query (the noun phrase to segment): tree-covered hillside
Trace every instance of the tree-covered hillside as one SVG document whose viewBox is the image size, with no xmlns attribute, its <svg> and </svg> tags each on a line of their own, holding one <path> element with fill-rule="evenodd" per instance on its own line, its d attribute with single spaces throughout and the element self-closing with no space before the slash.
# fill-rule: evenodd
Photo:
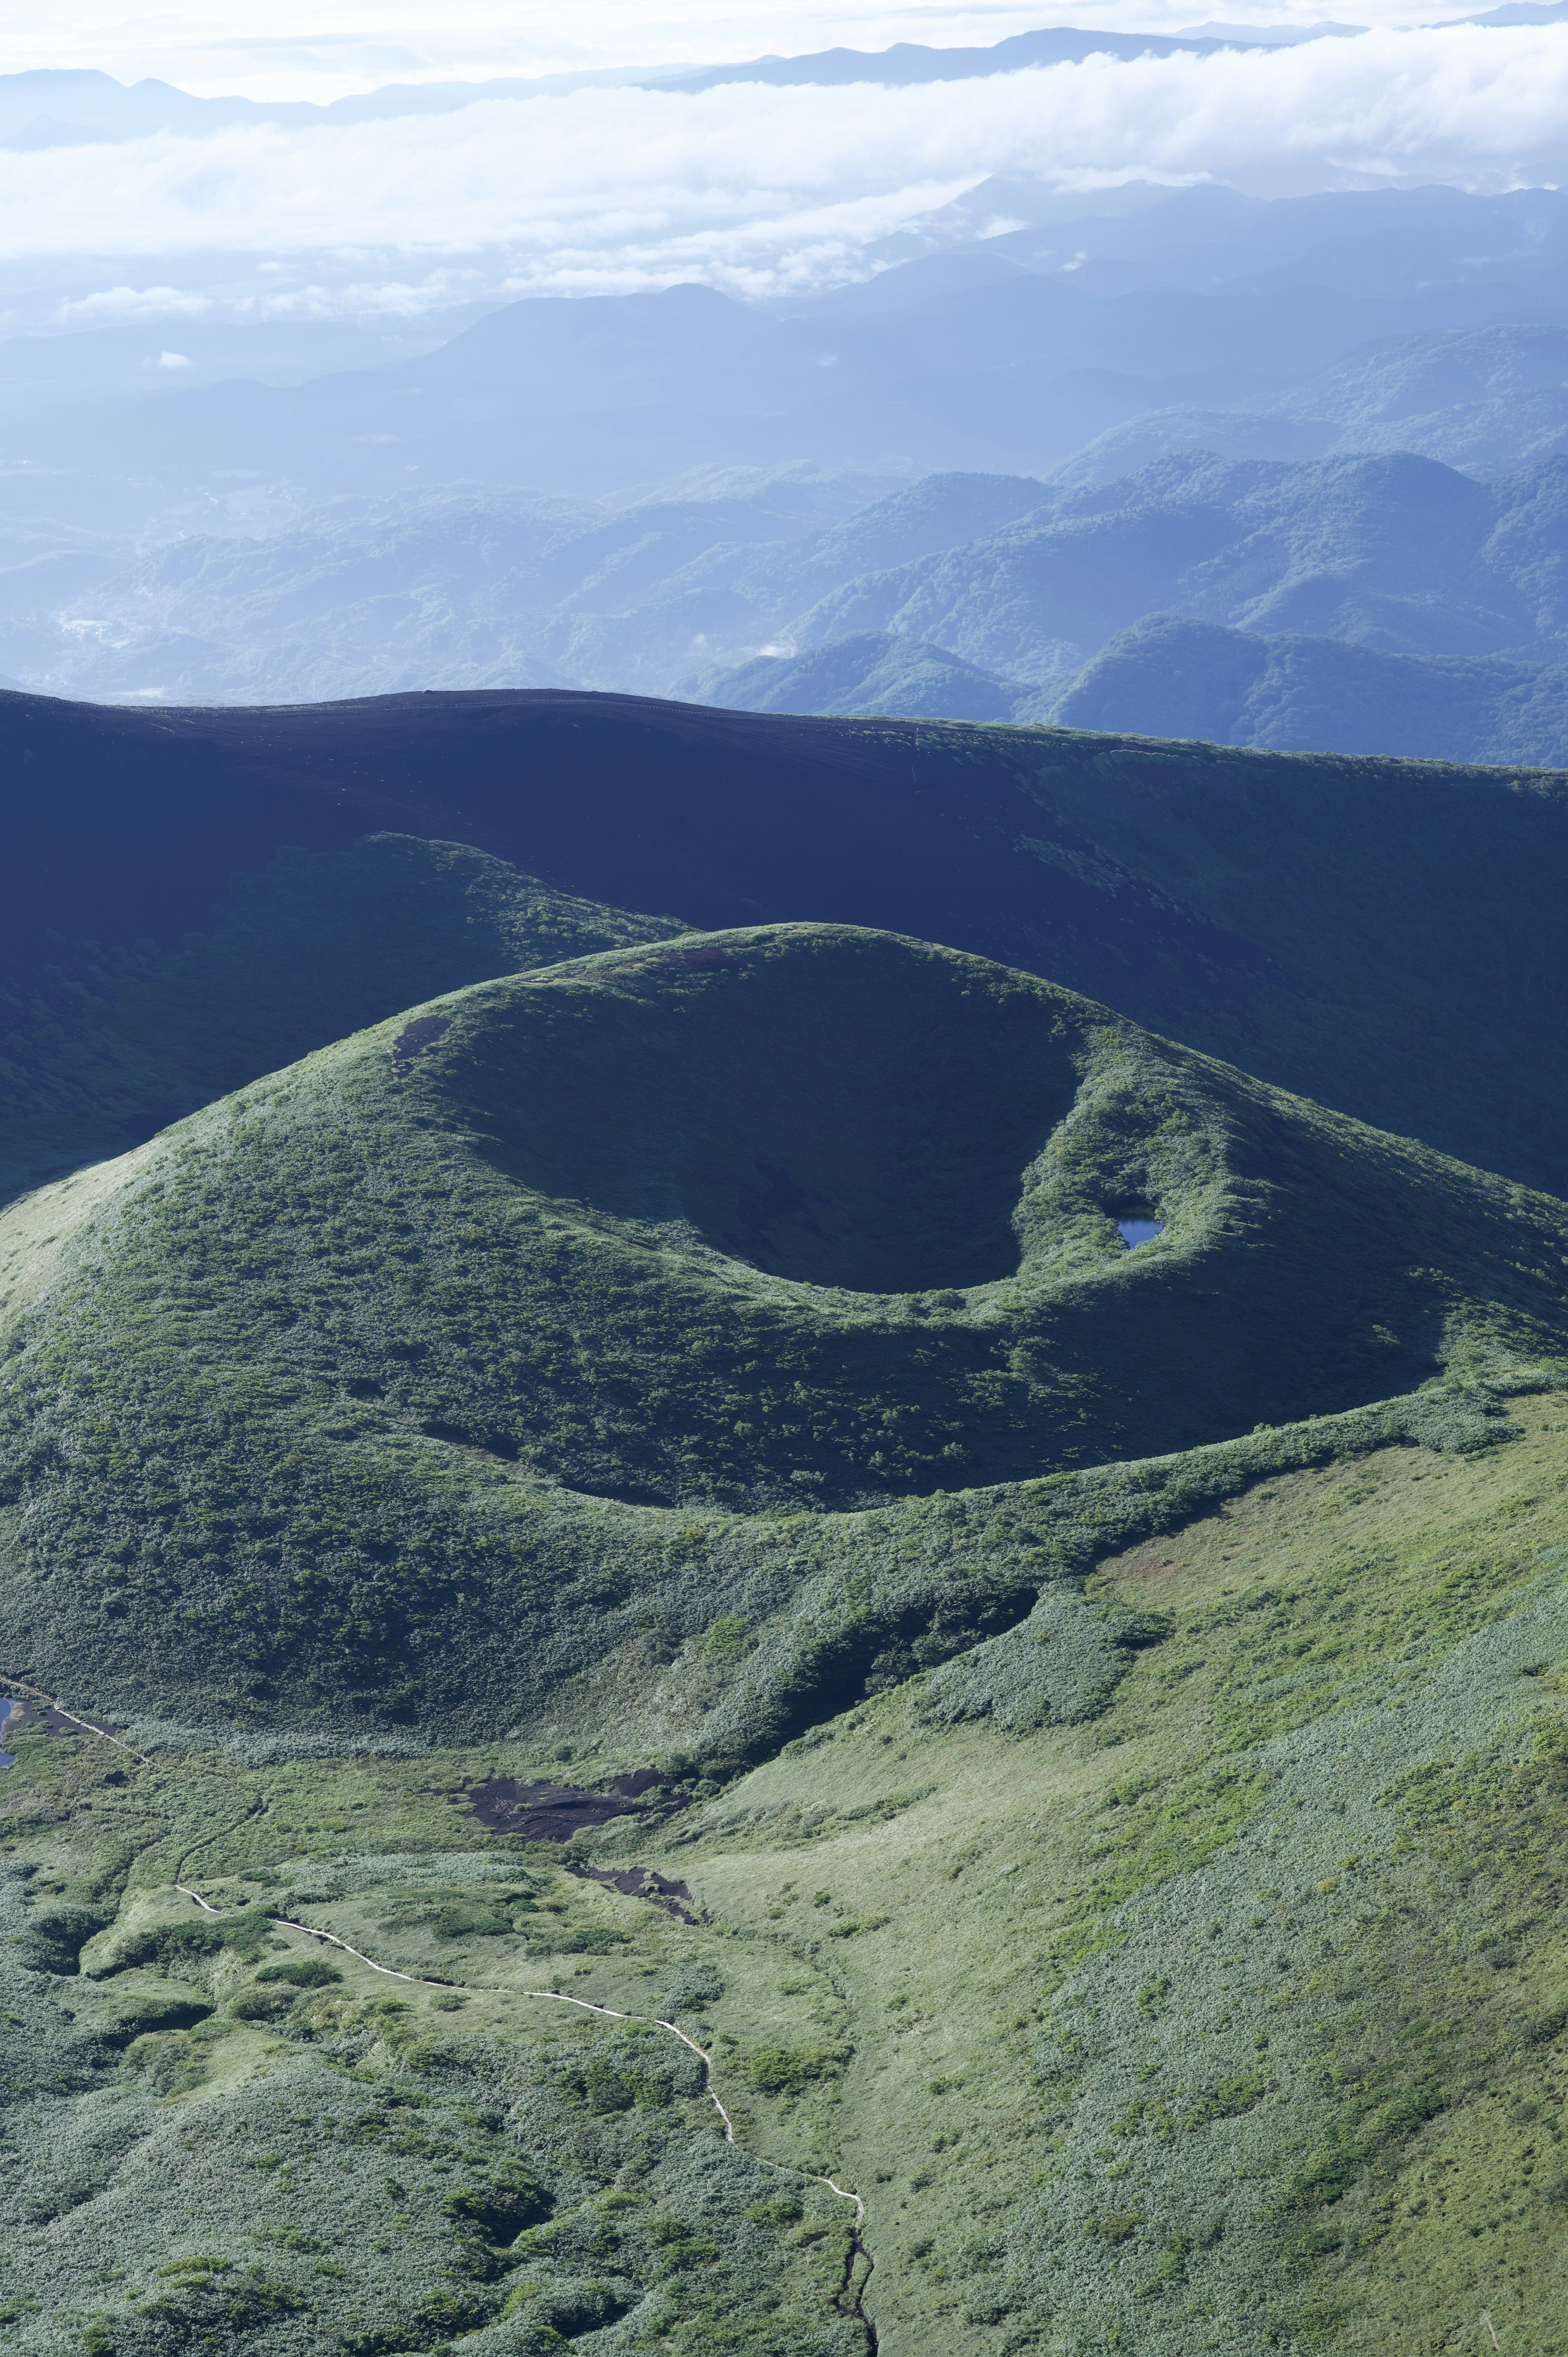
<svg viewBox="0 0 1568 2357">
<path fill-rule="evenodd" d="M 1520 762 L 1559 767 L 1568 764 L 1568 669 L 1490 657 L 1407 656 L 1329 639 L 1286 634 L 1266 638 L 1171 615 L 1155 615 L 1118 634 L 1062 688 L 1030 700 L 1015 699 L 1015 711 L 1077 727 L 1127 729 L 1159 737 L 1192 737 L 1290 751 L 1325 749 L 1421 758 L 1440 748 L 1448 758 L 1498 766 Z"/>
<path fill-rule="evenodd" d="M 1172 453 L 1106 485 L 1058 491 L 1050 506 L 967 545 L 846 584 L 823 597 L 795 627 L 801 646 L 821 645 L 855 630 L 882 630 L 929 641 L 1013 679 L 1046 683 L 1073 670 L 1113 634 L 1150 612 L 1167 610 L 1262 633 L 1310 633 L 1405 653 L 1548 659 L 1563 651 L 1563 515 L 1568 464 L 1556 457 L 1496 483 L 1481 483 L 1432 460 L 1401 453 L 1293 464 L 1269 458 L 1222 458 L 1202 451 Z"/>
</svg>

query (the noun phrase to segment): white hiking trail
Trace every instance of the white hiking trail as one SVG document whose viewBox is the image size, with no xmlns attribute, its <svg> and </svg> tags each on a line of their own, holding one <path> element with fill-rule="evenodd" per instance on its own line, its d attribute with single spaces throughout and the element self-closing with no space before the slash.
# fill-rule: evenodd
<svg viewBox="0 0 1568 2357">
<path fill-rule="evenodd" d="M 381 1963 L 336 1934 L 293 1918 L 268 1918 L 269 1925 L 278 1930 L 297 1932 L 341 1949 L 380 1974 L 411 1985 L 459 1993 L 489 1994 L 561 2003 L 608 2018 L 643 2023 L 669 2033 L 699 2057 L 703 2066 L 704 2091 L 721 2118 L 726 2141 L 740 2150 L 734 2124 L 713 2083 L 713 2056 L 677 2024 L 660 2018 L 637 2015 L 547 1989 L 507 1988 L 487 1985 L 454 1984 L 415 1975 Z M 856 2235 L 865 2224 L 865 2204 L 857 2192 L 838 2187 L 834 2180 L 749 2153 L 746 2157 L 803 2181 L 824 2186 L 839 2199 L 854 2203 Z M 221 1914 L 197 1889 L 177 1881 L 174 1887 L 209 1914 Z"/>
<path fill-rule="evenodd" d="M 726 2141 L 740 2151 L 733 2122 L 714 2084 L 712 2055 L 674 2022 L 621 2011 L 551 1990 L 495 1988 L 480 1985 L 465 1985 L 478 1993 L 562 2003 L 608 2018 L 646 2023 L 673 2036 L 700 2059 L 703 2065 L 704 2091 L 721 2118 Z M 378 1973 L 411 1985 L 447 1990 L 455 1985 L 424 1978 L 379 1963 L 336 1934 L 289 1918 L 270 1918 L 274 1929 L 297 1932 L 337 1946 Z M 150 1767 L 154 1761 L 101 1727 L 74 1714 L 59 1700 L 14 1675 L 0 1670 L 0 1684 L 19 1688 L 28 1698 L 43 1703 L 70 1723 Z M 857 2239 L 865 2221 L 865 2204 L 857 2192 L 838 2187 L 835 2180 L 753 2154 L 746 2155 L 760 2165 L 804 2182 L 824 2186 L 837 2198 L 855 2205 L 854 2233 Z M 210 1915 L 222 1913 L 196 1889 L 177 1879 L 173 1887 Z M 222 1835 L 218 1832 L 191 1846 L 198 1849 Z"/>
</svg>

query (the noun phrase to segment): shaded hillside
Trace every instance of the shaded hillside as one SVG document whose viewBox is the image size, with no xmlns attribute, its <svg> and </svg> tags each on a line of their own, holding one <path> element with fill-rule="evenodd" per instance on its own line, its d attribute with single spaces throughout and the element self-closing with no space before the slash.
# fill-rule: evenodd
<svg viewBox="0 0 1568 2357">
<path fill-rule="evenodd" d="M 465 845 L 382 833 L 361 837 L 347 849 L 280 851 L 262 873 L 232 878 L 226 908 L 163 952 L 150 941 L 91 959 L 84 972 L 18 974 L 0 1097 L 6 1110 L 0 1155 L 0 1194 L 118 1151 L 243 1082 L 377 1019 L 422 983 L 426 996 L 492 975 L 682 931 L 678 920 L 633 916 L 551 890 L 506 863 Z"/>
<path fill-rule="evenodd" d="M 881 630 L 928 640 L 1011 678 L 1049 683 L 1150 610 L 1178 610 L 1194 618 L 1268 633 L 1309 632 L 1407 654 L 1560 656 L 1565 626 L 1563 521 L 1568 463 L 1556 458 L 1496 485 L 1477 483 L 1446 467 L 1406 455 L 1293 464 L 1269 459 L 1228 460 L 1199 453 L 1168 456 L 1102 489 L 1085 488 L 974 544 L 850 583 L 824 597 L 797 626 L 797 642 L 809 648 L 856 630 Z"/>
<path fill-rule="evenodd" d="M 1527 1181 L 1568 1189 L 1568 1124 L 1559 1074 L 1568 1009 L 1560 921 L 1568 846 L 1561 784 L 1553 776 L 1170 747 L 1058 731 L 753 716 L 633 699 L 539 694 L 397 698 L 287 711 L 128 712 L 0 697 L 12 859 L 0 879 L 0 980 L 16 1031 L 59 1024 L 62 1046 L 100 1038 L 124 1000 L 149 1006 L 179 976 L 182 936 L 209 927 L 236 871 L 262 872 L 283 845 L 326 853 L 382 830 L 478 849 L 556 890 L 615 909 L 652 909 L 704 927 L 791 918 L 873 924 L 965 948 L 1043 974 L 1281 1085 Z M 338 1035 L 339 1003 L 329 992 L 307 1023 L 300 1007 L 252 1049 L 265 1070 Z M 387 1015 L 429 986 L 473 977 L 470 933 L 456 969 L 397 987 L 397 925 L 365 909 L 354 923 L 387 931 Z M 295 963 L 286 922 L 276 948 L 252 935 L 257 972 Z M 145 1127 L 193 1106 L 163 1089 L 143 1112 Z M 226 958 L 224 922 L 190 972 Z M 11 1119 L 33 1117 L 24 1081 L 12 1080 Z M 292 981 L 258 984 L 261 1003 L 288 999 Z M 497 937 L 497 972 L 516 962 Z M 179 1069 L 162 1034 L 156 1061 Z"/>
<path fill-rule="evenodd" d="M 1073 727 L 1127 729 L 1163 738 L 1198 738 L 1290 751 L 1323 749 L 1499 764 L 1517 762 L 1568 767 L 1568 669 L 1516 663 L 1499 658 L 1408 657 L 1331 640 L 1284 635 L 1266 639 L 1175 616 L 1151 616 L 1114 638 L 1061 689 L 1031 700 L 1039 716 Z"/>
<path fill-rule="evenodd" d="M 1177 1450 L 1412 1394 L 1391 1428 L 1452 1413 L 1440 1383 L 1547 1374 L 1568 1359 L 1568 1211 L 1154 1040 L 1092 1005 L 1004 968 L 881 933 L 787 925 L 614 951 L 438 999 L 226 1099 L 132 1155 L 29 1199 L 0 1224 L 8 1355 L 3 1480 L 14 1506 L 0 1604 L 0 1658 L 111 1707 L 177 1715 L 184 1697 L 306 1723 L 354 1696 L 372 1717 L 539 1727 L 593 1663 L 646 1710 L 644 1630 L 739 1609 L 777 1636 L 731 1706 L 738 1748 L 755 1751 L 800 1684 L 799 1624 L 812 1554 L 779 1560 L 777 1519 L 836 1509 L 824 1542 L 844 1575 L 893 1544 L 908 1501 Z M 1036 1517 L 1036 1554 L 1009 1528 L 986 1550 L 980 1596 L 1023 1609 L 1056 1558 Z M 862 1579 L 863 1661 L 945 1587 L 912 1533 L 904 1603 L 877 1625 Z M 682 1567 L 662 1507 L 719 1513 Z M 1122 1221 L 1161 1230 L 1129 1251 Z"/>
</svg>

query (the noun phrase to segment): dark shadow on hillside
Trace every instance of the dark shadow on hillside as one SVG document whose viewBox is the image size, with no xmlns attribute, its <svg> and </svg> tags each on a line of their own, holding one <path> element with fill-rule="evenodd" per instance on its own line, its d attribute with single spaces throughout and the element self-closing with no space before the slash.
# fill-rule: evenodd
<svg viewBox="0 0 1568 2357">
<path fill-rule="evenodd" d="M 984 1284 L 1015 1272 L 1021 1246 L 1013 1223 L 1024 1171 L 1070 1105 L 1076 1076 L 1039 993 L 952 952 L 843 929 L 782 928 L 644 952 L 456 1016 L 451 1034 L 420 1066 L 473 1117 L 489 1157 L 528 1186 L 641 1226 L 685 1236 L 781 1278 L 877 1295 Z"/>
</svg>

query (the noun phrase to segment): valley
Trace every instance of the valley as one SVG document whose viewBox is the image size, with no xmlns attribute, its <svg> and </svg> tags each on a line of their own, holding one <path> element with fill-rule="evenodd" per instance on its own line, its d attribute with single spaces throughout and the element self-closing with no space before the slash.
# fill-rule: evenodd
<svg viewBox="0 0 1568 2357">
<path fill-rule="evenodd" d="M 853 2292 L 894 2349 L 1090 2346 L 1116 2328 L 1165 2349 L 1255 2348 L 1260 2319 L 1347 2348 L 1445 2349 L 1456 2304 L 1552 2344 L 1561 1964 L 1552 1929 L 1562 1621 L 1561 1412 L 1541 1393 L 1511 1405 L 1494 1443 L 1457 1453 L 1281 1434 L 1254 1442 L 1226 1494 L 1101 1555 L 1083 1603 L 1160 1618 L 1114 1691 L 1058 1725 L 1012 1726 L 954 1680 L 972 1653 L 850 1706 L 753 1771 L 685 1778 L 690 1803 L 659 1828 L 634 1811 L 562 1849 L 483 1833 L 462 1793 L 497 1769 L 606 1781 L 626 1756 L 604 1734 L 332 1758 L 249 1738 L 249 1758 L 154 1749 L 143 1767 L 86 1735 L 24 1731 L 5 1820 L 13 1915 L 31 1950 L 84 1939 L 75 1976 L 13 1981 L 28 2029 L 6 2061 L 19 2115 L 58 2156 L 7 2261 L 14 2345 L 50 2347 L 48 2285 L 98 2281 L 88 2328 L 102 2347 L 156 2349 L 248 2307 L 269 2348 L 373 2341 L 393 2268 L 403 2347 L 532 2348 L 550 2330 L 706 2350 L 735 2327 L 780 2351 L 864 2346 Z M 562 1871 L 655 1858 L 694 1893 L 694 1925 Z M 517 1993 L 531 1988 L 679 2025 L 708 2055 L 735 2145 L 673 2040 Z M 854 2212 L 797 2170 L 859 2191 L 870 2276 L 845 2244 Z M 413 1980 L 395 1982 L 293 1926 L 328 1932 Z M 198 2154 L 209 2190 L 193 2204 L 174 2187 Z M 377 2255 L 378 2219 L 396 2226 L 395 2261 Z"/>
</svg>

